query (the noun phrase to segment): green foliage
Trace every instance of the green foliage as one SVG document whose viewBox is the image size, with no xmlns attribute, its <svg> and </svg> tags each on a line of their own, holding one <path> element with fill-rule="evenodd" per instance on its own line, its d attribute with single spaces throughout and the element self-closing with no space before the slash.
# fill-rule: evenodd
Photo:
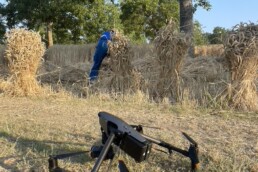
<svg viewBox="0 0 258 172">
<path fill-rule="evenodd" d="M 196 46 L 201 45 L 209 44 L 208 43 L 207 36 L 206 38 L 204 34 L 203 33 L 203 29 L 202 31 L 201 24 L 197 21 L 195 21 L 194 24 L 194 42 Z"/>
<path fill-rule="evenodd" d="M 198 7 L 202 7 L 203 9 L 207 10 L 207 11 L 211 9 L 212 6 L 211 5 L 209 1 L 207 0 L 194 0 L 194 3 L 193 7 L 194 13 L 196 11 Z"/>
<path fill-rule="evenodd" d="M 43 31 L 42 32 L 43 37 L 46 29 L 41 29 L 46 27 L 49 23 L 53 23 L 53 30 L 55 34 L 55 41 L 59 43 L 60 39 L 62 43 L 64 39 L 72 40 L 79 35 L 82 29 L 77 24 L 83 21 L 83 13 L 87 12 L 83 6 L 86 0 L 75 0 L 77 1 L 71 0 L 8 0 L 6 6 L 3 10 L 3 15 L 6 16 L 7 24 L 9 28 L 20 26 L 39 31 Z M 74 33 L 72 37 L 70 33 L 69 35 L 69 31 Z M 59 35 L 63 38 L 61 40 Z"/>
<path fill-rule="evenodd" d="M 104 0 L 95 0 L 95 1 L 87 6 L 87 12 L 85 15 L 85 21 L 84 25 L 86 40 L 88 42 L 96 42 L 102 32 L 109 30 L 113 28 L 120 28 L 122 27 L 120 23 L 121 23 L 119 18 L 120 14 L 120 11 L 119 11 L 117 6 L 112 3 L 103 1 Z"/>
<path fill-rule="evenodd" d="M 2 44 L 4 40 L 4 35 L 6 31 L 6 26 L 4 21 L 4 17 L 2 15 L 4 7 L 4 5 L 0 3 L 0 44 Z"/>
<path fill-rule="evenodd" d="M 130 34 L 127 34 L 127 36 L 132 43 L 136 45 L 139 44 L 137 45 L 145 44 L 147 40 L 146 39 L 145 35 L 139 35 L 139 36 L 133 31 L 134 32 L 130 32 Z"/>
<path fill-rule="evenodd" d="M 122 13 L 120 17 L 124 28 L 125 34 L 133 35 L 134 39 L 142 39 L 142 36 L 149 40 L 153 40 L 158 30 L 167 23 L 169 19 L 173 18 L 177 20 L 179 16 L 178 4 L 176 0 L 121 0 L 121 9 Z"/>
<path fill-rule="evenodd" d="M 124 31 L 125 34 L 135 43 L 139 43 L 153 40 L 158 30 L 165 25 L 172 18 L 178 22 L 179 22 L 179 9 L 178 0 L 121 0 L 117 1 L 109 0 L 6 0 L 6 6 L 0 5 L 0 11 L 4 20 L 0 20 L 0 36 L 8 28 L 23 27 L 37 31 L 39 31 L 45 41 L 47 38 L 46 29 L 49 24 L 52 24 L 53 38 L 55 44 L 75 44 L 96 42 L 102 32 L 113 28 L 117 28 Z M 210 9 L 210 3 L 206 0 L 194 0 L 194 8 L 201 6 L 206 9 Z M 200 35 L 197 34 L 196 42 L 200 43 Z"/>
<path fill-rule="evenodd" d="M 221 27 L 216 27 L 213 29 L 213 33 L 208 35 L 208 37 L 210 44 L 222 44 L 227 32 L 227 30 L 225 28 Z"/>
<path fill-rule="evenodd" d="M 41 31 L 43 38 L 45 34 L 46 27 L 49 23 L 53 23 L 53 33 L 55 43 L 72 43 L 76 44 L 79 43 L 96 41 L 100 33 L 104 30 L 119 26 L 119 12 L 118 7 L 111 3 L 106 1 L 100 0 L 95 0 L 91 2 L 87 0 L 8 0 L 7 5 L 3 10 L 3 15 L 6 16 L 7 22 L 7 26 L 10 28 L 16 27 L 21 25 L 30 29 Z"/>
</svg>

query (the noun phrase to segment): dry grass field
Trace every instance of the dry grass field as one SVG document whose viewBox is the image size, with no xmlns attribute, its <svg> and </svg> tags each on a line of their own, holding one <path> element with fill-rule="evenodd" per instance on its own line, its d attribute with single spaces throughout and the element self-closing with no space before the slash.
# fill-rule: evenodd
<svg viewBox="0 0 258 172">
<path fill-rule="evenodd" d="M 239 113 L 239 112 L 204 109 L 195 107 L 191 102 L 186 102 L 182 105 L 172 105 L 165 102 L 159 104 L 151 103 L 143 94 L 139 93 L 128 96 L 112 98 L 109 95 L 101 94 L 89 97 L 86 99 L 80 99 L 62 93 L 49 95 L 47 98 L 13 98 L 0 96 L 0 106 L 1 110 L 0 117 L 0 164 L 2 171 L 36 171 L 40 172 L 48 171 L 48 155 L 52 154 L 65 153 L 76 151 L 85 151 L 90 149 L 93 144 L 100 143 L 100 130 L 97 115 L 99 111 L 104 111 L 109 112 L 121 118 L 129 124 L 141 124 L 147 126 L 162 128 L 160 129 L 144 128 L 144 133 L 148 135 L 165 141 L 182 148 L 187 149 L 189 144 L 183 137 L 181 133 L 182 131 L 187 133 L 195 139 L 199 144 L 200 149 L 201 171 L 247 171 L 254 172 L 258 170 L 258 118 L 256 113 Z M 154 150 L 153 151 L 147 162 L 136 164 L 134 160 L 122 153 L 116 155 L 112 163 L 112 167 L 111 171 L 118 171 L 117 166 L 118 159 L 124 160 L 130 170 L 139 172 L 148 171 L 162 171 L 166 172 L 173 171 L 189 171 L 190 167 L 190 160 L 176 153 L 170 156 L 158 151 Z M 70 171 L 90 171 L 96 161 L 87 154 L 58 161 L 60 166 Z M 109 162 L 105 161 L 102 165 L 100 171 L 106 171 Z"/>
<path fill-rule="evenodd" d="M 117 116 L 130 124 L 140 124 L 144 126 L 144 134 L 159 139 L 186 150 L 190 145 L 183 136 L 182 131 L 188 134 L 199 143 L 201 171 L 216 172 L 258 172 L 258 151 L 257 80 L 258 52 L 255 46 L 249 53 L 247 58 L 230 50 L 239 50 L 230 44 L 226 50 L 228 59 L 221 55 L 221 46 L 213 47 L 210 54 L 206 50 L 196 58 L 186 58 L 186 35 L 176 33 L 171 38 L 170 29 L 161 31 L 161 40 L 157 39 L 158 45 L 144 45 L 136 47 L 122 43 L 123 52 L 120 48 L 110 54 L 109 63 L 106 58 L 102 65 L 98 81 L 92 86 L 88 85 L 88 73 L 91 67 L 94 45 L 56 45 L 47 50 L 42 58 L 43 49 L 38 49 L 40 53 L 35 53 L 34 49 L 27 45 L 42 48 L 41 40 L 30 39 L 31 43 L 23 43 L 29 39 L 23 39 L 15 34 L 15 39 L 9 39 L 7 46 L 0 46 L 0 166 L 0 172 L 48 172 L 48 155 L 52 155 L 82 151 L 89 151 L 93 145 L 99 145 L 101 141 L 100 127 L 97 114 L 101 111 L 105 111 Z M 153 172 L 190 171 L 190 160 L 175 152 L 171 156 L 158 150 L 158 146 L 154 145 L 150 157 L 146 162 L 138 163 L 117 148 L 115 158 L 111 164 L 111 171 L 118 172 L 118 160 L 124 160 L 130 171 L 141 172 Z M 88 153 L 82 155 L 60 160 L 59 165 L 67 171 L 78 172 L 84 172 L 91 171 L 95 162 Z M 102 164 L 100 171 L 107 171 L 110 162 L 106 161 Z M 231 68 L 239 58 L 241 63 L 237 63 L 236 68 Z M 168 33 L 168 37 L 164 37 L 164 33 Z M 17 48 L 16 43 L 22 43 Z M 239 75 L 238 80 L 232 80 Z M 232 77 L 232 73 L 239 74 Z M 245 76 L 250 73 L 251 77 Z M 177 41 L 181 42 L 180 47 Z"/>
</svg>

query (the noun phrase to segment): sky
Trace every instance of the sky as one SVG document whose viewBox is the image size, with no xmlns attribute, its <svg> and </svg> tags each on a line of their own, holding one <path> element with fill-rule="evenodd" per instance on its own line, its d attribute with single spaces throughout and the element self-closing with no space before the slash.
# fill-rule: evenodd
<svg viewBox="0 0 258 172">
<path fill-rule="evenodd" d="M 212 6 L 211 10 L 207 11 L 201 8 L 198 8 L 194 15 L 194 20 L 198 20 L 202 26 L 202 31 L 212 33 L 214 28 L 218 26 L 218 27 L 222 27 L 226 29 L 232 29 L 232 27 L 240 23 L 241 22 L 247 23 L 251 22 L 257 24 L 258 24 L 258 0 L 208 0 Z"/>
<path fill-rule="evenodd" d="M 212 33 L 214 28 L 217 27 L 222 27 L 226 29 L 232 29 L 232 27 L 240 23 L 241 22 L 250 23 L 248 22 L 258 23 L 258 0 L 208 0 L 212 6 L 211 10 L 207 11 L 199 7 L 195 13 L 194 16 L 194 20 L 198 20 L 202 26 L 202 31 Z M 0 0 L 0 3 L 6 2 L 4 0 Z"/>
</svg>

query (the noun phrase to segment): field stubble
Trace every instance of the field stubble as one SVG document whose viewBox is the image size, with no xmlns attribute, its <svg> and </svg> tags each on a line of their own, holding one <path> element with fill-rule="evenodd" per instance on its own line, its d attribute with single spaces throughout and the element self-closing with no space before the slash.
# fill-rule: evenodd
<svg viewBox="0 0 258 172">
<path fill-rule="evenodd" d="M 97 115 L 99 111 L 107 111 L 121 118 L 129 124 L 140 124 L 155 127 L 160 127 L 161 129 L 144 128 L 144 133 L 155 138 L 161 139 L 174 145 L 186 149 L 188 148 L 188 143 L 182 136 L 181 131 L 186 132 L 199 143 L 201 164 L 202 171 L 258 171 L 258 120 L 257 115 L 253 113 L 243 114 L 238 112 L 224 111 L 219 111 L 198 109 L 190 104 L 182 106 L 172 105 L 165 102 L 159 104 L 151 103 L 140 93 L 137 94 L 121 98 L 117 96 L 116 101 L 108 95 L 102 94 L 89 97 L 86 99 L 80 99 L 65 95 L 60 96 L 52 96 L 45 98 L 13 98 L 1 96 L 0 99 L 0 146 L 1 150 L 0 157 L 0 165 L 4 169 L 11 171 L 47 171 L 47 161 L 48 155 L 53 154 L 64 153 L 89 150 L 93 144 L 100 143 L 100 129 Z M 117 154 L 112 164 L 112 171 L 117 171 L 117 159 L 123 159 L 127 165 L 130 171 L 189 171 L 190 167 L 190 163 L 188 159 L 176 153 L 169 156 L 154 149 L 151 155 L 147 162 L 137 164 L 129 157 L 123 153 Z M 60 161 L 59 165 L 70 171 L 91 171 L 95 161 L 86 154 Z M 109 162 L 104 162 L 101 167 L 101 171 L 105 171 Z"/>
</svg>

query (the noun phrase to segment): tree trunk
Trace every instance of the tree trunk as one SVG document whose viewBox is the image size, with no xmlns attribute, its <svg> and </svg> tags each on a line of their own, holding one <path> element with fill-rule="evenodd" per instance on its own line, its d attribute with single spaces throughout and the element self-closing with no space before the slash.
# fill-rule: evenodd
<svg viewBox="0 0 258 172">
<path fill-rule="evenodd" d="M 194 52 L 193 35 L 193 7 L 192 0 L 179 0 L 180 6 L 180 31 L 183 32 L 184 32 L 189 35 L 191 39 L 190 38 L 190 43 L 189 47 L 188 54 L 190 57 L 194 57 Z"/>
<path fill-rule="evenodd" d="M 53 33 L 52 32 L 53 22 L 49 22 L 48 24 L 47 22 L 47 35 L 48 41 L 47 48 L 48 48 L 52 46 L 53 46 Z"/>
</svg>

